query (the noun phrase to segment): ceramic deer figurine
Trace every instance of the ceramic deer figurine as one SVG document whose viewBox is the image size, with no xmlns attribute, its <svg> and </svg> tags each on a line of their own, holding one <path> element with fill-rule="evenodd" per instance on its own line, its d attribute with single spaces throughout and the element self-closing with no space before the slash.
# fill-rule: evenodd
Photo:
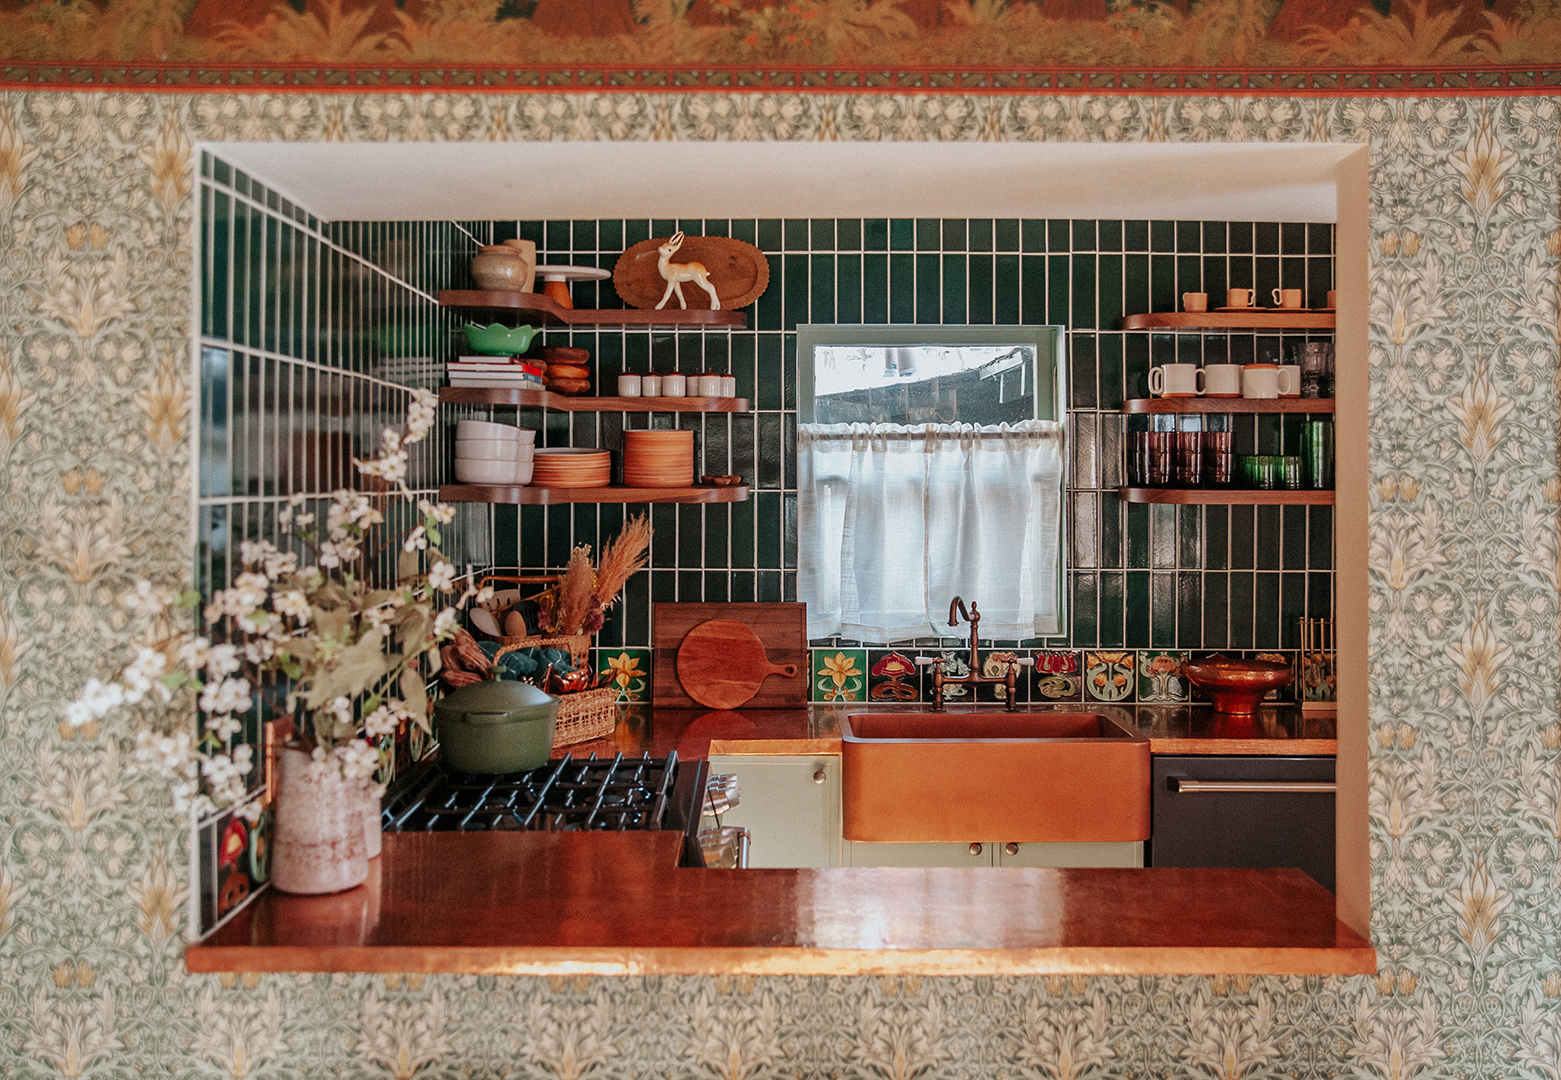
<svg viewBox="0 0 1561 1080">
<path fill-rule="evenodd" d="M 667 288 L 656 309 L 661 310 L 675 291 L 681 308 L 687 309 L 687 304 L 681 287 L 684 282 L 694 281 L 710 296 L 711 310 L 721 310 L 720 301 L 716 291 L 709 281 L 707 268 L 699 262 L 673 263 L 669 259 L 681 246 L 684 240 L 684 233 L 680 230 L 659 246 L 658 271 L 667 283 Z"/>
</svg>

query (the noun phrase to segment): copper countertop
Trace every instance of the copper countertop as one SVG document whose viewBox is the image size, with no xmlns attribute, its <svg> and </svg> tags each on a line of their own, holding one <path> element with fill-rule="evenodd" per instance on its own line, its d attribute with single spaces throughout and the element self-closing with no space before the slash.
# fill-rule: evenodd
<svg viewBox="0 0 1561 1080">
<path fill-rule="evenodd" d="M 680 837 L 664 833 L 536 833 L 425 833 L 388 835 L 366 885 L 334 896 L 305 899 L 267 892 L 185 957 L 191 972 L 442 972 L 524 974 L 920 974 L 924 975 L 1121 974 L 1349 974 L 1375 971 L 1375 950 L 1336 919 L 1332 895 L 1297 870 L 953 869 L 701 870 L 675 867 Z"/>
<path fill-rule="evenodd" d="M 704 758 L 713 752 L 760 754 L 840 754 L 839 716 L 846 712 L 894 710 L 903 711 L 913 707 L 855 704 L 842 706 L 823 705 L 787 710 L 712 711 L 631 706 L 612 737 L 566 748 L 566 752 L 580 755 L 592 753 L 664 756 L 671 749 L 684 758 Z M 1102 711 L 1127 714 L 1150 741 L 1151 754 L 1336 756 L 1337 750 L 1335 719 L 1332 714 L 1304 714 L 1293 705 L 1265 706 L 1257 716 L 1246 718 L 1216 715 L 1209 705 L 1172 705 L 1102 706 Z M 972 706 L 954 706 L 948 712 L 971 711 Z M 989 711 L 992 705 L 974 707 Z M 1074 704 L 1071 709 L 1091 708 Z"/>
</svg>

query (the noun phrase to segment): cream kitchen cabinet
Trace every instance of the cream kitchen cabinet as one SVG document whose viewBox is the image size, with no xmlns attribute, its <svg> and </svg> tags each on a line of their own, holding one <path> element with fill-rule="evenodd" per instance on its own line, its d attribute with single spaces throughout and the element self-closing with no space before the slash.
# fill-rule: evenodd
<svg viewBox="0 0 1561 1080">
<path fill-rule="evenodd" d="M 738 777 L 740 804 L 722 816 L 722 824 L 747 828 L 750 833 L 749 868 L 823 868 L 841 866 L 841 778 L 839 754 L 772 755 L 710 754 L 709 763 L 711 774 L 732 773 Z"/>
<path fill-rule="evenodd" d="M 1143 842 L 1019 843 L 980 841 L 965 843 L 868 843 L 846 841 L 845 846 L 846 865 L 861 867 L 1142 867 L 1144 863 Z"/>
</svg>

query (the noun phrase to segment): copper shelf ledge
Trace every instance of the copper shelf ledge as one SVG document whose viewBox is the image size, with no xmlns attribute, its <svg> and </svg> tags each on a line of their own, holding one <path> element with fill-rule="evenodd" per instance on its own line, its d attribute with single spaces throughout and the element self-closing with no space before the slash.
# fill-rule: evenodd
<svg viewBox="0 0 1561 1080">
<path fill-rule="evenodd" d="M 1223 488 L 1194 489 L 1190 488 L 1158 488 L 1124 487 L 1120 489 L 1122 499 L 1130 503 L 1172 504 L 1183 505 L 1334 505 L 1336 493 L 1332 490 L 1304 490 L 1284 489 L 1262 490 Z"/>
<path fill-rule="evenodd" d="M 440 306 L 517 315 L 530 322 L 545 326 L 613 326 L 639 328 L 679 328 L 746 329 L 746 315 L 740 311 L 697 309 L 680 310 L 604 309 L 565 308 L 543 294 L 490 290 L 441 290 L 438 295 Z"/>
<path fill-rule="evenodd" d="M 1261 399 L 1204 397 L 1179 398 L 1128 399 L 1124 401 L 1121 412 L 1128 415 L 1153 414 L 1331 414 L 1336 410 L 1333 398 L 1283 398 Z"/>
<path fill-rule="evenodd" d="M 745 413 L 749 411 L 749 398 L 683 397 L 594 397 L 565 395 L 542 390 L 526 390 L 509 387 L 460 387 L 444 386 L 439 389 L 439 402 L 449 404 L 524 407 L 532 407 L 571 412 L 696 412 Z"/>
<path fill-rule="evenodd" d="M 1377 968 L 1374 948 L 1336 918 L 1333 896 L 1298 870 L 1142 869 L 890 869 L 709 871 L 674 867 L 682 837 L 671 833 L 416 833 L 387 835 L 365 886 L 329 897 L 291 897 L 269 890 L 185 955 L 190 972 L 437 972 L 527 975 L 753 974 L 757 975 L 1370 974 Z"/>
<path fill-rule="evenodd" d="M 1289 311 L 1255 308 L 1249 311 L 1235 312 L 1157 312 L 1126 315 L 1121 318 L 1121 329 L 1125 331 L 1142 330 L 1165 332 L 1215 333 L 1272 330 L 1334 330 L 1336 321 L 1334 313 Z"/>
<path fill-rule="evenodd" d="M 746 485 L 659 488 L 637 487 L 588 487 L 580 488 L 498 485 L 453 484 L 440 487 L 440 500 L 444 502 L 473 502 L 530 505 L 552 505 L 572 503 L 729 503 L 747 501 L 751 489 Z"/>
</svg>

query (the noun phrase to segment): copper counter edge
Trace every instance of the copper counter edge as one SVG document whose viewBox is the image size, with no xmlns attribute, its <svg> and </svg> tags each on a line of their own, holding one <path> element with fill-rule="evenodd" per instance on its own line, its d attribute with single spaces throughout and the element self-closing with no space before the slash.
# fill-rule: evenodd
<svg viewBox="0 0 1561 1080">
<path fill-rule="evenodd" d="M 765 947 L 649 948 L 378 946 L 190 946 L 185 954 L 188 972 L 437 973 L 550 976 L 571 975 L 629 976 L 650 975 L 823 975 L 1020 976 L 1058 974 L 1111 975 L 1328 975 L 1375 974 L 1376 950 L 1367 944 L 1344 944 L 1331 947 L 1217 947 L 1065 946 L 1006 949 L 847 949 Z"/>
<path fill-rule="evenodd" d="M 1229 739 L 1201 738 L 1196 736 L 1162 737 L 1150 736 L 1150 750 L 1153 755 L 1317 756 L 1337 756 L 1337 740 L 1317 738 Z"/>
</svg>

